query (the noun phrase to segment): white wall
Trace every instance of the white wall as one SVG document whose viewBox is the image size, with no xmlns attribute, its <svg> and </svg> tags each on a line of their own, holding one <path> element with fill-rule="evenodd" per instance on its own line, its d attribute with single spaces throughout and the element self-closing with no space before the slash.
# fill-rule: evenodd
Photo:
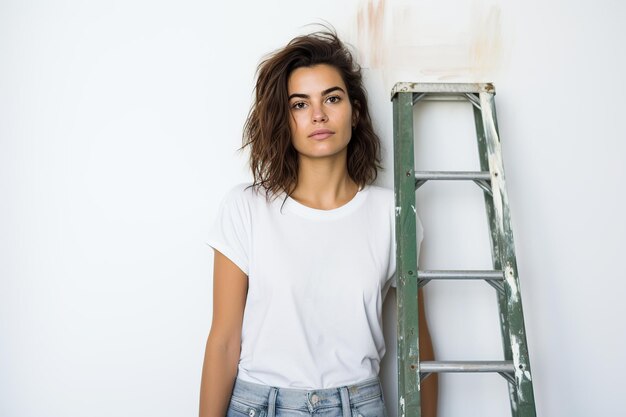
<svg viewBox="0 0 626 417">
<path fill-rule="evenodd" d="M 395 0 L 222 2 L 133 0 L 89 2 L 73 1 L 3 1 L 0 13 L 0 415 L 10 417 L 154 416 L 195 416 L 204 344 L 211 318 L 211 251 L 202 242 L 223 194 L 234 184 L 248 179 L 244 156 L 236 152 L 251 97 L 254 69 L 262 56 L 322 19 L 332 23 L 346 40 L 356 45 L 365 70 L 374 118 L 387 148 L 380 183 L 392 187 L 390 89 L 395 81 L 492 81 L 496 84 L 498 113 L 517 251 L 538 412 L 545 416 L 617 415 L 621 407 L 622 353 L 626 351 L 624 290 L 626 274 L 620 264 L 626 232 L 624 186 L 626 63 L 623 51 L 625 5 L 616 1 L 457 1 Z M 488 267 L 490 258 L 480 192 L 472 186 L 427 184 L 418 192 L 419 208 L 427 231 L 421 263 L 428 268 Z M 426 289 L 429 320 L 439 359 L 487 359 L 501 356 L 493 290 L 484 283 L 456 284 L 432 283 Z M 475 168 L 476 154 L 468 107 L 435 105 L 416 114 L 418 168 Z M 450 375 L 441 378 L 440 416 L 500 416 L 508 414 L 504 380 L 497 376 Z M 392 342 L 383 374 L 391 410 L 395 410 Z M 393 326 L 393 296 L 386 303 L 386 322 Z"/>
</svg>

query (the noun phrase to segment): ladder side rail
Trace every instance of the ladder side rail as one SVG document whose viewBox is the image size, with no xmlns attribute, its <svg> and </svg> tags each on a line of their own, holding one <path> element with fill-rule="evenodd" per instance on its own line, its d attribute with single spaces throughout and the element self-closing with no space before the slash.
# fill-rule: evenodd
<svg viewBox="0 0 626 417">
<path fill-rule="evenodd" d="M 489 227 L 489 236 L 491 251 L 492 263 L 494 270 L 502 270 L 498 233 L 495 221 L 494 208 L 494 204 L 490 189 L 489 193 L 483 192 L 487 222 Z M 505 361 L 512 361 L 512 352 L 509 334 L 508 321 L 507 299 L 504 291 L 496 291 L 499 314 L 499 319 L 503 352 Z M 481 109 L 473 107 L 474 118 L 477 140 L 479 158 L 481 171 L 489 171 L 489 165 L 487 147 Z M 517 417 L 516 409 L 517 399 L 517 393 L 516 386 L 508 382 L 507 387 L 508 389 L 512 416 Z"/>
<path fill-rule="evenodd" d="M 487 150 L 487 155 L 491 177 L 493 204 L 493 217 L 496 230 L 501 268 L 504 272 L 504 285 L 505 289 L 509 339 L 512 352 L 512 359 L 514 364 L 516 387 L 516 402 L 513 408 L 516 417 L 536 417 L 534 396 L 524 323 L 521 297 L 508 200 L 506 189 L 500 142 L 496 121 L 494 94 L 482 91 L 479 95 L 482 112 L 482 123 Z"/>
<path fill-rule="evenodd" d="M 397 333 L 398 400 L 398 412 L 400 417 L 421 417 L 421 411 L 419 356 L 418 303 L 418 280 L 415 199 L 413 115 L 413 94 L 409 92 L 395 94 L 393 98 L 394 174 L 396 249 L 397 305 L 398 324 Z"/>
</svg>

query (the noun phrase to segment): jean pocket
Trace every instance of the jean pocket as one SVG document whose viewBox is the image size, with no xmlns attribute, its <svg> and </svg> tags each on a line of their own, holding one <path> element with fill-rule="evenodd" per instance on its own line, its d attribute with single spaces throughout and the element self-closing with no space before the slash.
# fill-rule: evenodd
<svg viewBox="0 0 626 417">
<path fill-rule="evenodd" d="M 352 407 L 352 413 L 353 417 L 387 417 L 386 408 L 381 396 L 379 396 L 354 404 Z"/>
<path fill-rule="evenodd" d="M 232 397 L 229 404 L 227 412 L 226 417 L 266 417 L 267 412 L 266 412 L 265 408 L 258 405 L 249 403 L 236 397 Z"/>
</svg>

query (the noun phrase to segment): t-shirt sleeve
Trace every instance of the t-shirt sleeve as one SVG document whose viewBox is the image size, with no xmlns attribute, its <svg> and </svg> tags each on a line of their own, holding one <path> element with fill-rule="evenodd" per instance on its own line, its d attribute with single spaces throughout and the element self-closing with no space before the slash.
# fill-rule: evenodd
<svg viewBox="0 0 626 417">
<path fill-rule="evenodd" d="M 392 228 L 392 249 L 390 257 L 390 268 L 392 272 L 391 283 L 391 287 L 397 288 L 396 259 L 396 247 L 395 224 L 395 218 Z M 416 213 L 416 231 L 417 245 L 416 243 L 417 251 L 417 258 L 419 263 L 420 250 L 423 237 L 424 233 L 422 223 L 418 215 Z M 395 207 L 394 209 L 394 217 L 395 215 Z"/>
<path fill-rule="evenodd" d="M 239 185 L 230 191 L 221 202 L 217 217 L 209 231 L 208 237 L 205 243 L 211 247 L 224 255 L 234 263 L 248 276 L 249 270 L 251 218 L 250 217 L 250 203 L 246 196 L 246 190 L 244 185 Z"/>
</svg>

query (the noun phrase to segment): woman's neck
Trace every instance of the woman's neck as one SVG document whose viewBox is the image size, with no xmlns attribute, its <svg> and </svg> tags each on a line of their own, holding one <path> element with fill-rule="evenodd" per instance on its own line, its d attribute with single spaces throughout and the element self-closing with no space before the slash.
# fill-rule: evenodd
<svg viewBox="0 0 626 417">
<path fill-rule="evenodd" d="M 320 158 L 318 159 L 300 158 L 299 165 L 298 181 L 290 197 L 294 199 L 302 204 L 315 209 L 328 210 L 337 208 L 343 206 L 354 198 L 359 189 L 358 185 L 349 176 L 345 159 L 343 160 Z"/>
</svg>

